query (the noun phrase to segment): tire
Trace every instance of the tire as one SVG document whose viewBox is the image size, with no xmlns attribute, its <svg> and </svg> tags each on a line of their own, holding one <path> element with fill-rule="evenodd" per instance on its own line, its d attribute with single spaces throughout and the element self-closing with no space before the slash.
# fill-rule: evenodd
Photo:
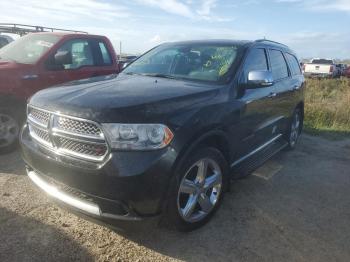
<svg viewBox="0 0 350 262">
<path fill-rule="evenodd" d="M 20 131 L 20 128 L 23 121 L 19 111 L 14 108 L 6 107 L 2 108 L 0 108 L 0 153 L 7 153 L 12 151 L 17 148 L 18 143 L 18 139 Z"/>
<path fill-rule="evenodd" d="M 178 167 L 169 191 L 169 195 L 165 217 L 168 225 L 173 226 L 180 231 L 192 231 L 206 224 L 212 217 L 220 206 L 225 192 L 228 186 L 228 166 L 225 159 L 219 150 L 210 147 L 206 147 L 196 151 Z M 201 170 L 206 170 L 206 172 L 201 172 Z"/>
<path fill-rule="evenodd" d="M 296 108 L 289 123 L 288 128 L 286 135 L 286 139 L 288 143 L 288 148 L 286 149 L 292 150 L 295 148 L 301 134 L 301 133 L 303 126 L 303 114 L 300 108 Z"/>
</svg>

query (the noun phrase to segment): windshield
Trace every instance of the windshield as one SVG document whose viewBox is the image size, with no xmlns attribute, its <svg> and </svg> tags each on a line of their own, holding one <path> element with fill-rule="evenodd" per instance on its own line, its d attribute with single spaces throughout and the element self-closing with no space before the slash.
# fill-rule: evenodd
<svg viewBox="0 0 350 262">
<path fill-rule="evenodd" d="M 30 34 L 20 38 L 4 47 L 0 51 L 0 60 L 7 60 L 14 61 L 19 63 L 28 64 L 33 64 L 37 62 L 44 53 L 48 50 L 56 43 L 57 43 L 60 38 L 59 36 L 45 34 Z"/>
<path fill-rule="evenodd" d="M 214 82 L 219 82 L 225 78 L 231 66 L 234 62 L 237 56 L 239 46 L 235 45 L 205 44 L 181 44 L 177 45 L 163 45 L 155 48 L 138 59 L 125 69 L 123 73 L 130 74 L 140 74 L 144 75 L 184 79 L 209 81 Z"/>
</svg>

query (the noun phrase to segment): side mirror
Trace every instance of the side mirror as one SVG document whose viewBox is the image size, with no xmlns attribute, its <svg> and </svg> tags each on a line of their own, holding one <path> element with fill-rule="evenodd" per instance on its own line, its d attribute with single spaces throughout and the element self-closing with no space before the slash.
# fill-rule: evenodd
<svg viewBox="0 0 350 262">
<path fill-rule="evenodd" d="M 248 89 L 261 88 L 271 86 L 275 83 L 274 82 L 272 72 L 268 71 L 250 71 L 248 74 L 248 78 L 247 87 Z"/>
<path fill-rule="evenodd" d="M 70 51 L 58 51 L 54 56 L 54 60 L 56 65 L 67 65 L 72 64 L 72 55 Z"/>
</svg>

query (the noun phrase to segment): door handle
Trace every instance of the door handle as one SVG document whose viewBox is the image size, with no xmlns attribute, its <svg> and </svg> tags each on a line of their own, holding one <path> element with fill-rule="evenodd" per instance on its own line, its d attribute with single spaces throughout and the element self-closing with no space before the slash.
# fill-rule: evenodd
<svg viewBox="0 0 350 262">
<path fill-rule="evenodd" d="M 269 98 L 273 98 L 277 96 L 277 93 L 273 92 L 271 92 L 268 96 Z"/>
</svg>

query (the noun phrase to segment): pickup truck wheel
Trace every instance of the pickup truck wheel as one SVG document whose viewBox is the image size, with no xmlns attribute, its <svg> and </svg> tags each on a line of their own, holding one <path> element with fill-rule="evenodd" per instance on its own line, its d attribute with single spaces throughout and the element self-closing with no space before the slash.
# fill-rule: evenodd
<svg viewBox="0 0 350 262">
<path fill-rule="evenodd" d="M 291 120 L 289 126 L 287 134 L 288 148 L 290 149 L 294 149 L 297 143 L 301 133 L 303 124 L 303 116 L 301 111 L 298 107 L 294 112 Z"/>
<path fill-rule="evenodd" d="M 198 228 L 209 221 L 218 208 L 223 198 L 225 188 L 228 182 L 227 176 L 228 172 L 227 162 L 221 153 L 217 149 L 208 147 L 195 152 L 178 170 L 175 181 L 171 187 L 169 200 L 167 208 L 167 219 L 170 224 L 175 226 L 180 231 L 190 231 Z"/>
<path fill-rule="evenodd" d="M 4 109 L 0 109 L 0 152 L 9 152 L 11 151 L 17 146 L 19 133 L 20 129 L 20 123 L 18 115 L 15 110 L 8 108 L 2 108 Z"/>
</svg>

